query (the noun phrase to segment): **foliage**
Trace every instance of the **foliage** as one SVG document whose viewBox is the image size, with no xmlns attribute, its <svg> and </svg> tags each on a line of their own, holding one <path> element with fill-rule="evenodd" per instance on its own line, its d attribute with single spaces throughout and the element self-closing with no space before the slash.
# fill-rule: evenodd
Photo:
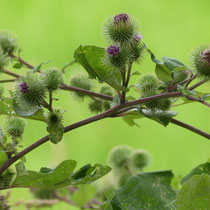
<svg viewBox="0 0 210 210">
<path fill-rule="evenodd" d="M 160 61 L 142 40 L 142 36 L 137 23 L 129 14 L 121 13 L 107 19 L 103 25 L 103 33 L 109 42 L 107 48 L 90 45 L 80 45 L 74 52 L 74 60 L 60 69 L 52 66 L 47 68 L 43 67 L 49 62 L 44 62 L 36 66 L 31 65 L 15 54 L 19 48 L 17 40 L 12 33 L 4 31 L 0 32 L 0 73 L 12 76 L 13 80 L 1 80 L 1 83 L 14 82 L 14 89 L 5 92 L 2 86 L 0 90 L 0 115 L 7 115 L 4 130 L 0 128 L 0 189 L 21 188 L 29 188 L 39 202 L 22 203 L 29 207 L 49 206 L 60 200 L 83 209 L 96 209 L 101 208 L 109 210 L 168 209 L 210 209 L 210 193 L 210 163 L 205 163 L 195 168 L 179 182 L 178 178 L 173 184 L 174 173 L 170 170 L 149 172 L 143 171 L 151 163 L 151 156 L 148 151 L 141 149 L 136 150 L 126 145 L 117 146 L 108 154 L 108 164 L 112 166 L 112 172 L 110 167 L 99 164 L 92 165 L 88 164 L 75 171 L 77 162 L 73 160 L 65 160 L 53 169 L 42 167 L 39 172 L 27 170 L 24 163 L 26 160 L 25 155 L 49 140 L 52 144 L 57 144 L 62 140 L 64 133 L 88 124 L 108 117 L 112 118 L 121 117 L 129 126 L 138 125 L 134 120 L 145 118 L 155 121 L 166 127 L 171 123 L 181 126 L 210 140 L 210 134 L 176 119 L 178 112 L 173 109 L 181 99 L 183 105 L 192 102 L 198 102 L 208 107 L 209 93 L 202 93 L 195 90 L 199 86 L 209 81 L 210 77 L 210 50 L 209 45 L 203 46 L 194 51 L 191 57 L 193 67 L 192 71 L 186 64 L 176 59 L 163 56 Z M 63 90 L 71 91 L 80 101 L 87 99 L 90 112 L 98 114 L 70 125 L 64 126 L 64 110 L 55 106 L 55 91 L 59 94 Z M 25 143 L 23 135 L 26 123 L 22 118 L 37 120 L 45 123 L 47 135 L 21 151 L 18 149 Z M 133 72 L 133 63 L 141 64 L 147 52 L 151 58 L 151 62 L 155 64 L 154 73 L 142 74 L 138 71 Z M 69 85 L 64 83 L 65 69 L 75 63 L 85 68 L 86 74 L 71 75 Z M 29 71 L 21 75 L 6 69 L 12 67 L 14 71 L 27 67 Z M 0 197 L 0 208 L 8 208 L 4 197 Z M 136 83 L 130 80 L 133 75 L 138 79 Z M 13 165 L 16 161 L 20 161 L 16 165 L 16 170 L 13 169 Z M 103 181 L 90 185 L 98 179 Z"/>
</svg>

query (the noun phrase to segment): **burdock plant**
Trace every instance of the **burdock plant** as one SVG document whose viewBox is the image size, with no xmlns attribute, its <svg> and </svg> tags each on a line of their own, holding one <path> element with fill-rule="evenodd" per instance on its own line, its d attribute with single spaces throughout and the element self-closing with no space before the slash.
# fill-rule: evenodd
<svg viewBox="0 0 210 210">
<path fill-rule="evenodd" d="M 41 64 L 34 66 L 17 55 L 18 43 L 14 35 L 6 31 L 0 32 L 0 73 L 12 77 L 0 81 L 3 84 L 10 82 L 14 84 L 11 89 L 0 87 L 0 115 L 7 115 L 4 128 L 0 130 L 0 190 L 21 187 L 30 188 L 35 197 L 43 200 L 39 200 L 39 206 L 50 206 L 61 200 L 83 209 L 162 209 L 209 209 L 210 164 L 205 163 L 197 167 L 181 180 L 182 187 L 176 179 L 172 181 L 173 173 L 169 171 L 142 172 L 150 164 L 151 156 L 148 152 L 142 149 L 134 149 L 128 146 L 117 146 L 108 154 L 108 163 L 113 169 L 106 181 L 105 188 L 111 187 L 113 193 L 101 194 L 104 190 L 99 190 L 94 195 L 92 185 L 87 185 L 104 176 L 112 169 L 108 166 L 98 164 L 92 165 L 88 164 L 75 171 L 77 162 L 73 160 L 65 160 L 53 169 L 45 167 L 38 172 L 27 170 L 24 164 L 26 155 L 48 141 L 57 145 L 63 138 L 64 134 L 85 125 L 107 118 L 121 118 L 130 126 L 138 125 L 135 121 L 136 119 L 147 118 L 165 126 L 172 123 L 210 140 L 210 134 L 176 119 L 177 113 L 174 109 L 179 105 L 183 105 L 190 102 L 196 102 L 209 108 L 208 100 L 210 93 L 203 93 L 195 89 L 210 80 L 210 50 L 209 45 L 203 46 L 194 51 L 191 57 L 192 69 L 177 59 L 164 56 L 161 60 L 156 57 L 143 41 L 143 37 L 137 23 L 131 15 L 125 13 L 121 13 L 107 19 L 103 25 L 103 33 L 108 41 L 106 48 L 88 45 L 81 45 L 74 51 L 74 61 L 67 64 L 61 69 L 52 66 L 45 68 Z M 70 100 L 66 111 L 55 102 L 62 99 L 61 91 L 70 91 L 84 104 L 84 108 L 88 107 L 91 113 L 97 114 L 66 126 L 65 115 L 71 113 L 71 102 Z M 20 151 L 21 144 L 26 144 L 23 135 L 26 125 L 25 120 L 38 120 L 46 129 L 46 135 L 37 141 L 31 140 L 32 144 Z M 86 73 L 71 75 L 69 85 L 65 83 L 65 72 L 75 62 L 83 67 Z M 140 66 L 144 59 L 147 52 L 154 66 L 154 72 L 143 74 Z M 19 74 L 15 69 L 25 67 L 29 70 Z M 84 196 L 84 192 L 92 192 L 91 196 Z M 143 137 L 139 136 L 136 140 L 140 143 Z M 38 128 L 34 127 L 34 132 L 40 132 Z M 17 162 L 15 171 L 12 165 Z M 87 146 L 88 152 L 94 152 Z M 43 157 L 36 157 L 38 162 Z M 4 199 L 0 203 L 4 207 Z M 27 137 L 33 138 L 34 133 Z M 32 202 L 31 207 L 37 206 Z M 146 139 L 151 142 L 155 139 Z M 138 71 L 133 69 L 138 67 Z M 178 155 L 177 150 L 174 155 Z"/>
</svg>

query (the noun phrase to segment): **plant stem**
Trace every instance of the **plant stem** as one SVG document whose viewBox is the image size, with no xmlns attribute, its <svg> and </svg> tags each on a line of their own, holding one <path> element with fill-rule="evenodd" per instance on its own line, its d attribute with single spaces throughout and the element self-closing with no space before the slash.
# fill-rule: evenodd
<svg viewBox="0 0 210 210">
<path fill-rule="evenodd" d="M 99 98 L 110 101 L 114 100 L 113 99 L 113 97 L 111 96 L 106 95 L 98 93 L 84 89 L 77 87 L 71 86 L 64 84 L 63 83 L 60 87 L 60 89 L 64 90 L 77 92 L 84 93 L 84 94 Z"/>
<path fill-rule="evenodd" d="M 15 79 L 9 79 L 7 80 L 0 80 L 0 83 L 3 83 L 14 82 L 17 80 Z"/>
<path fill-rule="evenodd" d="M 16 78 L 19 78 L 21 76 L 13 72 L 9 71 L 5 69 L 3 69 L 3 73 L 7 74 Z"/>
<path fill-rule="evenodd" d="M 30 69 L 33 69 L 35 67 L 31 65 L 21 58 L 20 57 L 13 54 L 11 56 L 23 64 Z"/>
<path fill-rule="evenodd" d="M 208 133 L 194 127 L 190 125 L 180 121 L 176 119 L 172 118 L 171 123 L 172 123 L 187 129 L 204 137 L 208 139 L 210 139 L 210 134 L 208 134 Z"/>
<path fill-rule="evenodd" d="M 45 136 L 20 152 L 6 161 L 5 162 L 0 168 L 0 175 L 11 165 L 22 157 L 28 153 L 41 145 L 49 140 L 49 137 L 47 136 Z M 78 122 L 74 124 L 67 126 L 64 131 L 65 133 L 75 129 L 77 128 L 85 125 L 99 120 L 102 119 L 106 118 L 110 116 L 116 111 L 119 109 L 119 105 L 116 106 L 104 112 L 89 118 Z"/>
<path fill-rule="evenodd" d="M 71 66 L 76 63 L 76 60 L 73 60 L 73 61 L 66 64 L 61 70 L 64 74 L 65 73 L 65 69 L 69 67 L 70 66 Z"/>
</svg>

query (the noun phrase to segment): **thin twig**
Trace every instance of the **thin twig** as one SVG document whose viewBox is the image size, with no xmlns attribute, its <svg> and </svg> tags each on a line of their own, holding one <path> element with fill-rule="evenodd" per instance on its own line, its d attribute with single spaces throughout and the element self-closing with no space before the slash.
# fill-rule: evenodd
<svg viewBox="0 0 210 210">
<path fill-rule="evenodd" d="M 15 82 L 17 80 L 15 79 L 9 79 L 7 80 L 0 80 L 0 83 L 4 83 Z"/>
<path fill-rule="evenodd" d="M 76 60 L 73 60 L 73 61 L 66 64 L 61 70 L 64 74 L 66 69 L 67 68 L 70 66 L 71 66 L 76 63 Z"/>
<path fill-rule="evenodd" d="M 84 94 L 99 98 L 106 100 L 112 101 L 113 99 L 113 97 L 111 96 L 106 95 L 98 93 L 84 89 L 72 86 L 66 85 L 67 84 L 62 84 L 60 87 L 60 89 L 64 90 L 77 92 L 84 93 Z"/>
<path fill-rule="evenodd" d="M 14 78 L 19 78 L 20 76 L 20 75 L 5 69 L 4 68 L 2 72 L 11 76 L 16 77 Z"/>
<path fill-rule="evenodd" d="M 210 139 L 210 134 L 194 127 L 190 125 L 180 121 L 176 119 L 172 118 L 171 123 L 178 125 L 189 130 L 202 136 L 208 139 Z"/>
<path fill-rule="evenodd" d="M 33 69 L 35 67 L 33 66 L 18 56 L 17 56 L 13 54 L 12 55 L 13 59 L 14 58 L 23 64 L 30 69 Z"/>
</svg>

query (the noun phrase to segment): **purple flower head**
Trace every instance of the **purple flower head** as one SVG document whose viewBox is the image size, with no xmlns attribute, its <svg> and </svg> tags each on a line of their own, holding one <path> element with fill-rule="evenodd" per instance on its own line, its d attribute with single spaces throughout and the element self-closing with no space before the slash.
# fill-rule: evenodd
<svg viewBox="0 0 210 210">
<path fill-rule="evenodd" d="M 125 22 L 123 23 L 127 22 L 128 18 L 129 20 L 129 16 L 127 14 L 123 13 L 122 13 L 120 14 L 119 14 L 115 16 L 114 17 L 114 23 Z"/>
<path fill-rule="evenodd" d="M 112 45 L 107 48 L 107 53 L 112 56 L 116 56 L 120 51 L 120 47 L 115 45 Z"/>
<path fill-rule="evenodd" d="M 207 61 L 210 65 L 210 50 L 208 49 L 202 52 L 202 56 L 203 60 Z"/>
<path fill-rule="evenodd" d="M 135 34 L 134 39 L 136 42 L 140 42 L 142 38 L 142 36 L 140 35 L 136 35 Z"/>
<path fill-rule="evenodd" d="M 28 88 L 29 88 L 27 84 L 28 83 L 22 82 L 18 84 L 20 92 L 27 93 L 28 92 Z"/>
</svg>

